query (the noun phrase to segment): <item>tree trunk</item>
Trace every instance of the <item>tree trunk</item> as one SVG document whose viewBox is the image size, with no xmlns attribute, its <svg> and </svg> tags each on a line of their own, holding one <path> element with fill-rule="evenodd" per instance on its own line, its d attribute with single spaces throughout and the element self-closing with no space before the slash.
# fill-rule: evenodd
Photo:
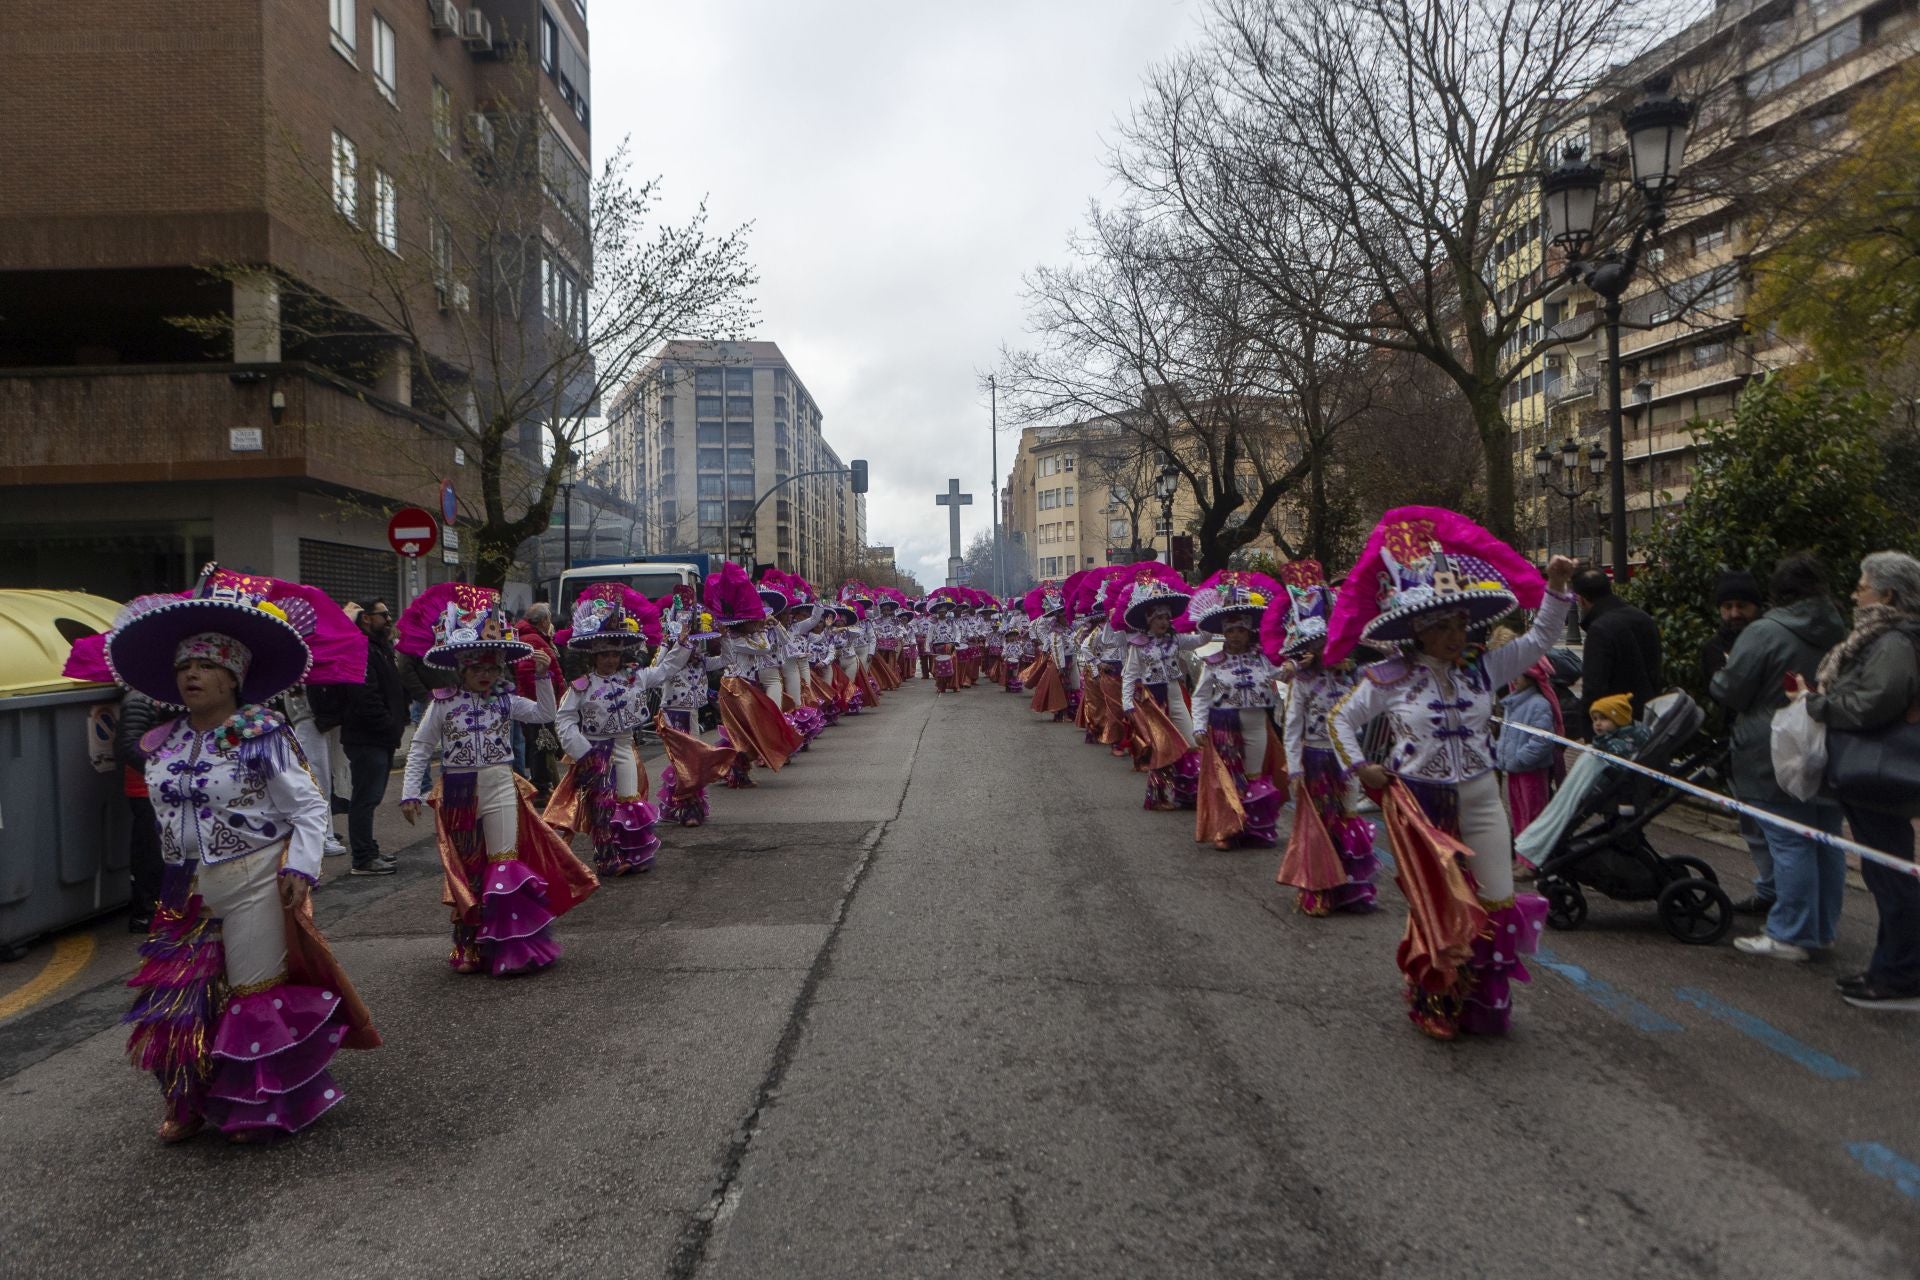
<svg viewBox="0 0 1920 1280">
<path fill-rule="evenodd" d="M 1482 444 L 1487 500 L 1485 523 L 1490 532 L 1511 544 L 1515 538 L 1514 460 L 1512 454 L 1512 433 L 1500 404 L 1500 389 L 1482 387 L 1470 396 L 1478 434 Z"/>
</svg>

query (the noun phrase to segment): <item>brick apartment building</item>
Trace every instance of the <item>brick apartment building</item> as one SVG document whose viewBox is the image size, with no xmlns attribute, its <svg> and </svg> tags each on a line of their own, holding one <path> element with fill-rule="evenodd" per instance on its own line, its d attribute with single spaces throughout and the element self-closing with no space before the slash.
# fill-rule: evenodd
<svg viewBox="0 0 1920 1280">
<path fill-rule="evenodd" d="M 446 308 L 465 305 L 464 287 L 448 285 L 416 355 L 368 319 L 353 343 L 292 334 L 280 290 L 211 266 L 267 267 L 287 281 L 342 280 L 365 265 L 343 257 L 325 219 L 349 218 L 396 254 L 421 253 L 440 229 L 387 171 L 396 149 L 439 150 L 449 164 L 473 163 L 490 114 L 512 109 L 544 121 L 540 163 L 583 191 L 591 152 L 585 0 L 10 0 L 0 11 L 9 72 L 0 82 L 0 236 L 0 586 L 79 587 L 115 598 L 187 584 L 204 559 L 315 583 L 342 597 L 402 592 L 400 569 L 384 538 L 387 514 L 407 502 L 436 507 L 443 478 L 460 491 L 471 466 L 415 390 L 417 359 L 445 359 L 453 345 Z M 554 260 L 549 287 L 577 306 L 583 270 Z M 174 323 L 177 316 L 230 317 L 230 331 L 211 335 Z M 427 581 L 459 574 L 457 553 L 426 566 Z M 301 179 L 316 163 L 325 178 L 317 201 Z"/>
</svg>

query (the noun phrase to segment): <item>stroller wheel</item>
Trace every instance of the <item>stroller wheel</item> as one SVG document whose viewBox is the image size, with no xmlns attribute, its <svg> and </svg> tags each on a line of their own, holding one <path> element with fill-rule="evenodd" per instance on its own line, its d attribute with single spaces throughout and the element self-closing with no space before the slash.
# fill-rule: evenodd
<svg viewBox="0 0 1920 1280">
<path fill-rule="evenodd" d="M 1684 869 L 1686 876 L 1677 876 L 1676 879 L 1691 877 L 1702 879 L 1712 884 L 1718 884 L 1718 876 L 1713 867 L 1701 859 L 1688 855 L 1664 856 L 1664 861 L 1675 870 Z"/>
<path fill-rule="evenodd" d="M 1731 901 L 1721 886 L 1701 878 L 1688 878 L 1668 885 L 1660 892 L 1656 905 L 1660 919 L 1675 939 L 1691 945 L 1711 945 L 1720 942 L 1731 930 L 1734 918 Z"/>
<path fill-rule="evenodd" d="M 1548 905 L 1547 923 L 1555 929 L 1564 931 L 1578 928 L 1585 920 L 1588 908 L 1584 895 L 1578 886 L 1568 881 L 1555 878 L 1538 886 Z"/>
</svg>

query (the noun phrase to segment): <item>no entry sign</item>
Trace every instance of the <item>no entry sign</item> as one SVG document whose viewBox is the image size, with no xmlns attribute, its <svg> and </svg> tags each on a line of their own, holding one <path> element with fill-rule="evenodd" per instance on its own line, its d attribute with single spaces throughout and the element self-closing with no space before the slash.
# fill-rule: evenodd
<svg viewBox="0 0 1920 1280">
<path fill-rule="evenodd" d="M 423 508 L 408 507 L 396 512 L 390 519 L 387 532 L 390 544 L 397 553 L 408 558 L 416 558 L 423 555 L 435 546 L 439 536 L 438 526 L 433 515 Z"/>
</svg>

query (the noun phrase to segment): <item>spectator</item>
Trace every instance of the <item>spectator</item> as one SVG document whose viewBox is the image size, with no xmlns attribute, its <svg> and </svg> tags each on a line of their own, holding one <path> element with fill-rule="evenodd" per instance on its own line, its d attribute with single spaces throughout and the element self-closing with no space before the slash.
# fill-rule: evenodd
<svg viewBox="0 0 1920 1280">
<path fill-rule="evenodd" d="M 311 698 L 309 689 L 305 684 L 292 687 L 277 700 L 306 759 L 309 770 L 319 790 L 329 805 L 328 825 L 323 845 L 324 856 L 342 856 L 348 851 L 333 828 L 332 755 L 327 733 L 338 725 L 322 718 L 316 703 L 324 704 L 324 699 Z"/>
<path fill-rule="evenodd" d="M 1723 667 L 1740 632 L 1763 613 L 1761 586 L 1755 576 L 1747 571 L 1721 571 L 1715 586 L 1715 605 L 1720 621 L 1719 629 L 1702 646 L 1699 660 L 1701 685 L 1706 688 Z M 1768 915 L 1776 897 L 1771 856 L 1761 824 L 1745 813 L 1738 816 L 1739 831 L 1746 844 L 1755 869 L 1753 893 L 1732 903 L 1736 914 Z"/>
<path fill-rule="evenodd" d="M 1509 811 L 1514 835 L 1520 835 L 1547 804 L 1557 751 L 1554 742 L 1510 727 L 1503 729 L 1496 743 L 1496 766 L 1506 775 Z M 1502 704 L 1503 719 L 1508 726 L 1522 725 L 1558 734 L 1564 733 L 1559 707 L 1551 682 L 1551 664 L 1543 657 L 1528 672 L 1515 680 Z"/>
<path fill-rule="evenodd" d="M 1662 690 L 1662 659 L 1660 636 L 1650 615 L 1614 595 L 1610 579 L 1603 571 L 1589 567 L 1575 575 L 1571 584 L 1580 601 L 1581 623 L 1586 633 L 1582 666 L 1582 703 L 1589 711 L 1596 700 L 1622 693 L 1630 694 L 1634 708 L 1642 712 Z"/>
<path fill-rule="evenodd" d="M 385 601 L 368 602 L 358 620 L 369 641 L 366 684 L 339 688 L 341 739 L 349 767 L 351 791 L 347 825 L 353 875 L 391 875 L 398 867 L 393 857 L 381 853 L 373 828 L 373 817 L 384 798 L 395 754 L 408 721 L 407 700 L 391 644 L 392 613 Z"/>
<path fill-rule="evenodd" d="M 1818 689 L 1806 697 L 1809 716 L 1833 730 L 1869 732 L 1909 718 L 1920 697 L 1920 560 L 1890 550 L 1865 557 L 1854 593 L 1856 608 L 1852 632 L 1818 665 Z M 1862 874 L 1880 915 L 1876 947 L 1867 971 L 1838 981 L 1842 996 L 1855 1007 L 1920 1011 L 1920 882 L 1906 874 L 1863 859 Z M 1858 803 L 1843 794 L 1839 798 L 1855 841 L 1910 863 L 1914 857 L 1913 817 L 1920 814 L 1920 798 L 1892 805 Z"/>
<path fill-rule="evenodd" d="M 1845 634 L 1844 623 L 1827 593 L 1824 567 L 1810 554 L 1782 558 L 1768 580 L 1772 609 L 1739 632 L 1726 664 L 1709 685 L 1712 697 L 1734 713 L 1731 776 L 1735 796 L 1774 814 L 1837 835 L 1841 827 L 1841 810 L 1828 800 L 1798 801 L 1777 785 L 1772 761 L 1771 724 L 1774 713 L 1787 703 L 1787 677 L 1811 675 L 1823 654 Z M 1810 951 L 1833 945 L 1845 890 L 1845 855 L 1806 836 L 1771 823 L 1761 823 L 1771 857 L 1774 897 L 1762 932 L 1734 940 L 1744 953 L 1791 961 L 1806 961 Z"/>
<path fill-rule="evenodd" d="M 515 625 L 516 638 L 530 645 L 536 653 L 545 653 L 551 661 L 542 671 L 531 656 L 513 664 L 517 694 L 530 700 L 537 699 L 536 680 L 545 679 L 551 684 L 557 701 L 565 692 L 562 658 L 552 641 L 553 624 L 550 606 L 545 603 L 533 603 Z M 524 736 L 529 779 L 536 789 L 536 808 L 544 808 L 554 783 L 553 755 L 547 744 L 553 735 L 545 726 L 519 726 L 515 729 Z"/>
<path fill-rule="evenodd" d="M 123 767 L 123 792 L 131 812 L 129 867 L 132 885 L 129 933 L 149 933 L 160 894 L 164 865 L 156 816 L 144 779 L 145 752 L 140 747 L 141 738 L 160 720 L 157 705 L 148 697 L 129 688 L 120 702 L 113 746 L 114 759 Z"/>
</svg>

